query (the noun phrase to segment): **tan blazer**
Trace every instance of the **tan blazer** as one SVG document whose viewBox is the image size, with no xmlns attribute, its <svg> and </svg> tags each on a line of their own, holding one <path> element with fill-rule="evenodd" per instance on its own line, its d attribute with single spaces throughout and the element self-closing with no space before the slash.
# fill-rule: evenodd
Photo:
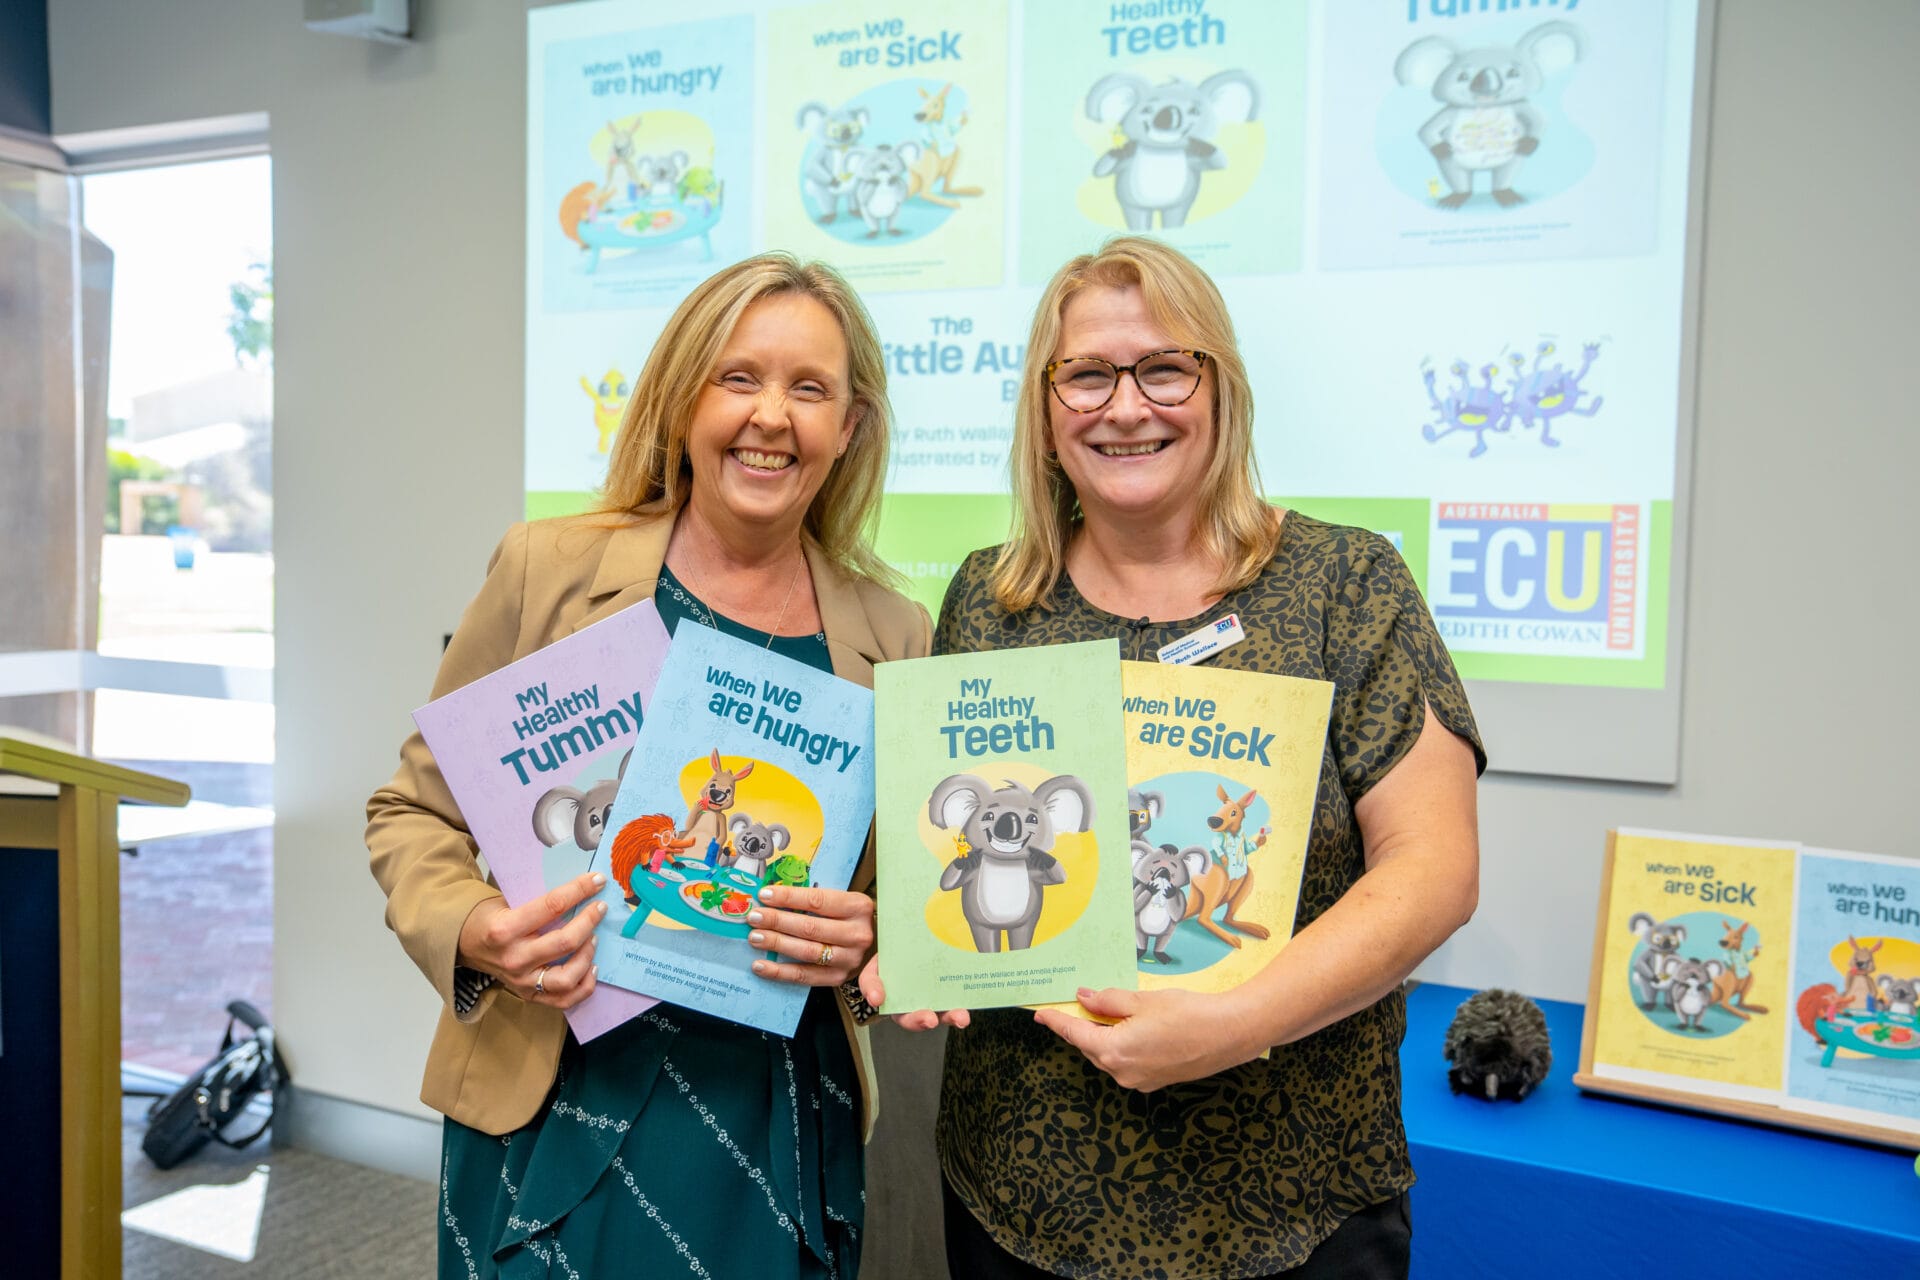
<svg viewBox="0 0 1920 1280">
<path fill-rule="evenodd" d="M 455 954 L 462 925 L 476 904 L 500 893 L 477 869 L 475 842 L 427 748 L 417 732 L 403 744 L 398 773 L 369 799 L 367 838 L 373 874 L 388 897 L 386 921 L 444 1001 L 425 1071 L 421 1101 L 472 1128 L 499 1135 L 522 1126 L 536 1114 L 554 1081 L 565 1031 L 564 1015 L 553 1007 L 525 1003 L 496 984 L 487 989 L 467 1015 L 456 1017 L 454 1009 Z M 432 692 L 436 698 L 628 606 L 653 597 L 673 523 L 661 516 L 607 528 L 608 517 L 570 517 L 515 525 L 496 549 L 485 580 L 446 649 Z M 809 541 L 806 552 L 834 671 L 840 677 L 871 688 L 874 663 L 927 654 L 932 626 L 925 608 L 899 594 L 845 574 Z M 867 1035 L 837 999 L 858 1067 L 868 1134 L 878 1109 Z M 857 889 L 873 882 L 871 843 L 853 881 Z"/>
</svg>

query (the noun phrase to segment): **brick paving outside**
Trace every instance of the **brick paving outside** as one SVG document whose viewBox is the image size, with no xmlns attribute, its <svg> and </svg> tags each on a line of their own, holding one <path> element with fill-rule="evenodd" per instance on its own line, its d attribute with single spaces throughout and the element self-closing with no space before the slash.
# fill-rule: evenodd
<svg viewBox="0 0 1920 1280">
<path fill-rule="evenodd" d="M 272 1018 L 272 829 L 159 841 L 140 848 L 138 856 L 121 858 L 122 1060 L 182 1074 L 195 1070 L 215 1052 L 226 1024 L 225 1005 L 242 998 Z M 248 806 L 272 804 L 272 765 L 117 759 L 119 764 L 188 782 L 196 799 Z"/>
</svg>

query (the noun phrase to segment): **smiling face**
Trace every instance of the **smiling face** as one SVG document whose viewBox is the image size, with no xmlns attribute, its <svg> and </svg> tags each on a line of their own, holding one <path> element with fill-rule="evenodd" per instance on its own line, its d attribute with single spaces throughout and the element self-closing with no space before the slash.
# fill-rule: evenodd
<svg viewBox="0 0 1920 1280">
<path fill-rule="evenodd" d="M 1182 405 L 1157 405 L 1143 396 L 1133 376 L 1123 374 L 1108 404 L 1092 412 L 1071 411 L 1049 390 L 1049 440 L 1089 522 L 1131 525 L 1140 521 L 1193 523 L 1215 446 L 1213 370 L 1203 366 L 1199 387 Z M 1152 320 L 1139 287 L 1091 286 L 1073 294 L 1063 311 L 1060 338 L 1051 358 L 1098 357 L 1115 366 L 1130 365 L 1145 355 L 1182 346 Z"/>
<path fill-rule="evenodd" d="M 725 344 L 695 402 L 685 447 L 693 475 L 690 503 L 713 527 L 758 532 L 796 530 L 858 422 L 852 407 L 847 344 L 835 315 L 818 300 L 798 292 L 765 296 L 748 307 Z"/>
</svg>

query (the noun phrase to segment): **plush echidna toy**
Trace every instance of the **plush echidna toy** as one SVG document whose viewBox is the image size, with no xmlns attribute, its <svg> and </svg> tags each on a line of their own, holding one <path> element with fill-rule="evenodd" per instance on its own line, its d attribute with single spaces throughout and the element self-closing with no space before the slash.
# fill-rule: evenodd
<svg viewBox="0 0 1920 1280">
<path fill-rule="evenodd" d="M 1460 1005 L 1444 1039 L 1444 1055 L 1451 1064 L 1448 1076 L 1452 1090 L 1490 1100 L 1521 1100 L 1548 1075 L 1552 1060 L 1546 1016 L 1536 1003 L 1517 993 L 1494 989 L 1475 993 Z"/>
</svg>

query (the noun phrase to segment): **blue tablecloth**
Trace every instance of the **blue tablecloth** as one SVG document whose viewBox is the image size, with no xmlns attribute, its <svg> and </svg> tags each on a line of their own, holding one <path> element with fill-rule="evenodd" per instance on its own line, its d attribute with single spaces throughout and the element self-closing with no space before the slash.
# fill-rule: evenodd
<svg viewBox="0 0 1920 1280">
<path fill-rule="evenodd" d="M 1467 990 L 1424 983 L 1409 996 L 1407 1037 L 1402 1050 L 1405 1119 L 1418 1182 L 1412 1194 L 1415 1280 L 1625 1276 L 1650 1280 L 1920 1280 L 1920 1184 L 1911 1154 L 1717 1117 L 1581 1093 L 1570 1080 L 1579 1058 L 1582 1006 L 1544 1000 L 1555 1058 L 1550 1079 L 1522 1103 L 1489 1103 L 1450 1092 L 1442 1051 L 1444 1033 Z"/>
</svg>

